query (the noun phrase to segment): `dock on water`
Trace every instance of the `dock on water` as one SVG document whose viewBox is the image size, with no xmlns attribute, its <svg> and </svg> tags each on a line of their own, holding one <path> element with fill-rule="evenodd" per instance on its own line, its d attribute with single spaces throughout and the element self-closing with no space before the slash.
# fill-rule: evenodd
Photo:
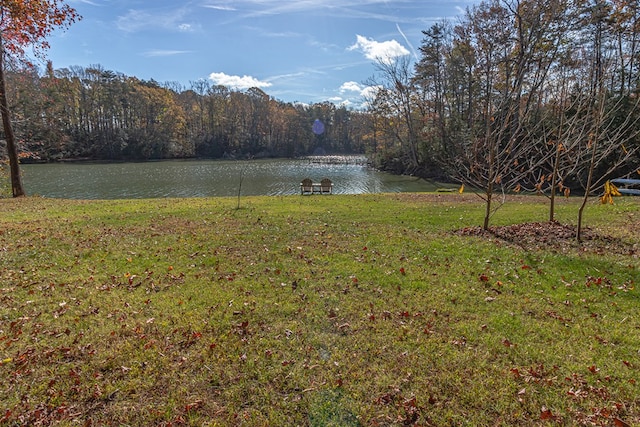
<svg viewBox="0 0 640 427">
<path fill-rule="evenodd" d="M 327 156 L 308 156 L 302 157 L 299 159 L 307 161 L 311 164 L 318 164 L 341 165 L 353 165 L 366 166 L 369 164 L 368 160 L 365 156 L 355 155 L 331 155 Z"/>
</svg>

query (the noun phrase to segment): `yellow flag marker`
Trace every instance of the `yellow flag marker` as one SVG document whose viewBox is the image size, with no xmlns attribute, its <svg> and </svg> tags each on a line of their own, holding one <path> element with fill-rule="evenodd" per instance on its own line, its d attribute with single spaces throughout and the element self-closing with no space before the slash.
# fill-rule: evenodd
<svg viewBox="0 0 640 427">
<path fill-rule="evenodd" d="M 604 193 L 600 198 L 602 204 L 613 204 L 613 196 L 621 196 L 621 194 L 618 190 L 616 186 L 609 181 L 606 181 L 604 185 Z"/>
</svg>

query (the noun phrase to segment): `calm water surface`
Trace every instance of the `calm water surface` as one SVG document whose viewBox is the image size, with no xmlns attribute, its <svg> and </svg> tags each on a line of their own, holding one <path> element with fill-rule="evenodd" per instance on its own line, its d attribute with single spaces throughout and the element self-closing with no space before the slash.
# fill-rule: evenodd
<svg viewBox="0 0 640 427">
<path fill-rule="evenodd" d="M 23 181 L 27 194 L 53 198 L 98 199 L 186 197 L 236 196 L 241 185 L 241 195 L 288 195 L 299 194 L 299 182 L 307 176 L 317 183 L 325 176 L 334 182 L 334 194 L 349 194 L 434 191 L 434 185 L 423 180 L 412 177 L 391 175 L 353 164 L 317 164 L 304 160 L 271 160 L 233 161 L 199 160 L 146 162 L 142 163 L 67 163 L 22 165 Z"/>
</svg>

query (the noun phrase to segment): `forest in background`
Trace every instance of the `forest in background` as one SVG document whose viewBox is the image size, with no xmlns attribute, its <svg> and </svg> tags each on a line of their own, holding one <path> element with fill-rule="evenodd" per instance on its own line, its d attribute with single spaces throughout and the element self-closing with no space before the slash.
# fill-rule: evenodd
<svg viewBox="0 0 640 427">
<path fill-rule="evenodd" d="M 376 127 L 378 164 L 399 161 L 408 171 L 439 170 L 444 175 L 485 190 L 488 196 L 497 191 L 567 192 L 571 190 L 588 191 L 601 187 L 607 179 L 619 176 L 640 177 L 639 138 L 640 7 L 638 0 L 489 0 L 469 8 L 459 20 L 438 22 L 425 31 L 419 59 L 414 65 L 406 57 L 396 61 L 378 61 L 376 74 L 370 83 L 379 88 L 370 109 Z"/>
<path fill-rule="evenodd" d="M 588 191 L 614 176 L 640 177 L 639 139 L 640 9 L 637 0 L 488 0 L 469 8 L 458 20 L 439 22 L 425 30 L 418 58 L 379 59 L 367 84 L 373 88 L 367 110 L 353 110 L 327 102 L 309 105 L 280 102 L 256 87 L 243 92 L 211 84 L 207 80 L 193 81 L 188 89 L 176 84 L 141 80 L 96 66 L 55 69 L 51 63 L 43 73 L 23 67 L 8 74 L 11 105 L 23 161 L 51 161 L 69 159 L 133 160 L 196 157 L 215 158 L 292 157 L 318 153 L 366 153 L 379 169 L 468 183 L 488 191 L 511 191 L 566 192 L 571 189 Z M 316 119 L 324 123 L 324 132 L 316 135 L 311 127 Z"/>
<path fill-rule="evenodd" d="M 195 81 L 187 90 L 176 84 L 142 80 L 105 69 L 100 66 L 66 68 L 57 70 L 49 63 L 43 76 L 33 69 L 23 69 L 8 76 L 12 93 L 12 109 L 16 131 L 21 140 L 21 157 L 24 162 L 82 159 L 115 160 L 140 160 L 201 157 L 215 158 L 293 157 L 315 153 L 364 153 L 368 115 L 328 103 L 305 105 L 277 101 L 256 87 L 243 92 L 211 84 L 206 80 Z M 316 119 L 324 124 L 324 133 L 314 133 L 312 127 Z"/>
</svg>

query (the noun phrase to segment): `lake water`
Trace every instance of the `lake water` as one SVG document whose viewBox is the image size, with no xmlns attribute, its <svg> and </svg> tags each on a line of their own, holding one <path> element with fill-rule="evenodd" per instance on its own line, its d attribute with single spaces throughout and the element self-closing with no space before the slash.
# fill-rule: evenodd
<svg viewBox="0 0 640 427">
<path fill-rule="evenodd" d="M 307 176 L 317 183 L 325 176 L 333 181 L 335 194 L 349 194 L 434 191 L 435 187 L 432 183 L 413 177 L 393 175 L 379 172 L 358 164 L 323 164 L 313 163 L 308 160 L 278 159 L 267 160 L 226 161 L 210 160 L 178 160 L 136 163 L 74 163 L 32 164 L 22 165 L 24 187 L 27 194 L 53 198 L 98 199 L 236 196 L 241 184 L 241 195 L 291 195 L 300 193 L 299 183 Z"/>
</svg>

